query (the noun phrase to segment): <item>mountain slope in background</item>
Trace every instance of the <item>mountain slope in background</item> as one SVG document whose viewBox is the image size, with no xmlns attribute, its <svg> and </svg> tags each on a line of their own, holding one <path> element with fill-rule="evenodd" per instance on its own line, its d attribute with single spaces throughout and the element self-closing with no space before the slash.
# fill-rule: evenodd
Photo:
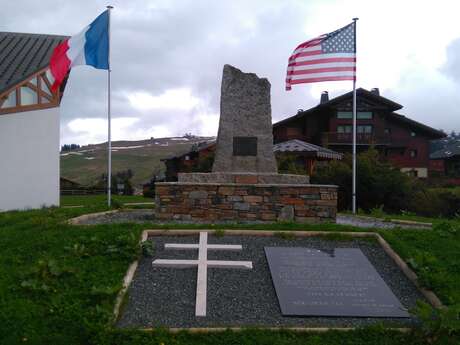
<svg viewBox="0 0 460 345">
<path fill-rule="evenodd" d="M 142 141 L 116 141 L 112 142 L 112 173 L 114 174 L 120 171 L 131 169 L 134 174 L 132 180 L 134 186 L 138 187 L 147 182 L 155 175 L 165 171 L 164 163 L 159 160 L 161 159 L 188 152 L 194 144 L 210 141 L 216 139 L 213 137 L 200 137 L 188 135 L 183 137 L 177 137 L 141 140 Z M 88 145 L 69 152 L 61 152 L 60 156 L 61 170 L 61 176 L 84 185 L 92 185 L 96 183 L 103 173 L 107 173 L 107 143 Z"/>
</svg>

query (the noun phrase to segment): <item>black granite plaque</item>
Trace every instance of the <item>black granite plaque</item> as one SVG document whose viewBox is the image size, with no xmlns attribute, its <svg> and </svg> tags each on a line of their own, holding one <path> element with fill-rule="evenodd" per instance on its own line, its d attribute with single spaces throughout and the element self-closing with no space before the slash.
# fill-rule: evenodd
<svg viewBox="0 0 460 345">
<path fill-rule="evenodd" d="M 257 156 L 257 137 L 233 137 L 233 156 Z"/>
<path fill-rule="evenodd" d="M 278 300 L 283 315 L 368 317 L 409 317 L 408 313 L 359 248 L 338 248 L 330 252 L 306 248 L 284 247 L 265 247 L 265 251 Z"/>
</svg>

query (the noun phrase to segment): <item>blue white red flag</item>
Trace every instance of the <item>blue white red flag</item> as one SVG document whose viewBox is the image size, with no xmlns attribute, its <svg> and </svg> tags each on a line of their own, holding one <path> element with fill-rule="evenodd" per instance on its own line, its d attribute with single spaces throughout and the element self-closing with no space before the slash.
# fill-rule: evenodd
<svg viewBox="0 0 460 345">
<path fill-rule="evenodd" d="M 53 92 L 57 90 L 67 74 L 70 68 L 79 65 L 90 65 L 97 69 L 109 70 L 109 34 L 108 30 L 109 18 L 108 10 L 106 10 L 94 20 L 91 24 L 86 27 L 79 33 L 66 40 L 56 47 L 51 57 L 50 64 L 50 69 L 54 79 L 52 87 Z"/>
<path fill-rule="evenodd" d="M 286 90 L 291 90 L 291 86 L 295 84 L 320 82 L 325 81 L 350 80 L 356 80 L 356 57 L 355 34 L 355 22 L 348 25 L 331 33 L 325 34 L 301 44 L 295 49 L 289 59 L 286 80 Z"/>
</svg>

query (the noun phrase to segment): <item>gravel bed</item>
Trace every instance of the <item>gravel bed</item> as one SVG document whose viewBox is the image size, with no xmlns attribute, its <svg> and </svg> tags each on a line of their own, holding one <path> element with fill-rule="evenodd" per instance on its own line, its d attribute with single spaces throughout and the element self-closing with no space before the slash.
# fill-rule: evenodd
<svg viewBox="0 0 460 345">
<path fill-rule="evenodd" d="M 138 223 L 155 222 L 154 209 L 139 209 L 137 210 L 123 210 L 116 212 L 91 216 L 91 215 L 85 220 L 78 223 L 81 225 L 91 225 L 104 224 L 127 223 Z"/>
<path fill-rule="evenodd" d="M 380 219 L 376 218 L 368 217 L 358 217 L 351 215 L 337 215 L 336 222 L 338 224 L 344 225 L 348 225 L 365 228 L 371 228 L 390 229 L 399 228 L 404 229 L 415 228 L 430 229 L 432 226 L 412 225 L 406 224 L 396 223 L 389 221 L 384 221 Z"/>
<path fill-rule="evenodd" d="M 154 257 L 142 257 L 127 295 L 127 299 L 117 324 L 118 327 L 148 328 L 153 327 L 204 327 L 261 326 L 346 327 L 355 327 L 384 322 L 393 326 L 404 327 L 414 325 L 418 321 L 414 318 L 367 318 L 345 317 L 282 317 L 264 253 L 264 246 L 280 246 L 303 247 L 325 250 L 332 250 L 336 248 L 360 248 L 406 309 L 416 306 L 416 300 L 424 298 L 414 286 L 375 241 L 360 240 L 339 241 L 320 238 L 307 238 L 285 239 L 278 237 L 230 236 L 217 237 L 213 235 L 209 235 L 209 243 L 232 244 L 243 244 L 243 250 L 234 252 L 216 251 L 208 251 L 208 259 L 225 260 L 248 260 L 253 262 L 253 270 L 248 270 L 213 268 L 208 269 L 207 306 L 207 316 L 198 318 L 194 316 L 197 268 L 153 268 L 151 263 L 155 258 L 170 259 L 197 259 L 197 250 L 164 250 L 164 243 L 198 243 L 198 235 L 187 236 L 156 236 L 149 238 L 155 250 Z"/>
<path fill-rule="evenodd" d="M 122 211 L 107 214 L 91 216 L 78 224 L 85 225 L 110 224 L 119 223 L 146 223 L 146 222 L 159 224 L 174 223 L 183 223 L 187 224 L 194 223 L 191 221 L 173 221 L 169 222 L 159 221 L 155 219 L 154 209 L 139 209 L 137 210 L 120 210 Z M 378 228 L 382 229 L 409 228 L 420 227 L 420 226 L 400 224 L 385 221 L 374 218 L 366 217 L 366 218 L 349 215 L 337 215 L 336 224 L 348 225 L 365 228 Z M 249 223 L 268 223 L 266 222 L 256 222 L 252 221 Z M 222 223 L 235 223 L 226 221 Z M 220 223 L 218 221 L 214 223 Z"/>
</svg>

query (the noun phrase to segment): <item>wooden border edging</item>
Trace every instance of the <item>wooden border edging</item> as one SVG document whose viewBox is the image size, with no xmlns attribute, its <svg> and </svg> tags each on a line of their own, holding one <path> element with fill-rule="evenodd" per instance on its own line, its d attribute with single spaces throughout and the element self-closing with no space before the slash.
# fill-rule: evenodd
<svg viewBox="0 0 460 345">
<path fill-rule="evenodd" d="M 381 235 L 376 233 L 376 237 L 378 241 L 386 253 L 394 260 L 397 265 L 403 272 L 409 280 L 411 280 L 414 284 L 429 302 L 433 307 L 438 308 L 444 308 L 443 304 L 433 291 L 427 289 L 423 287 L 419 284 L 417 275 L 410 268 L 401 258 L 391 247 Z"/>
<path fill-rule="evenodd" d="M 241 332 L 247 330 L 257 329 L 257 330 L 280 331 L 289 331 L 301 333 L 302 332 L 313 332 L 322 333 L 330 331 L 337 331 L 346 332 L 356 330 L 362 328 L 352 327 L 287 327 L 262 327 L 213 327 L 207 328 L 203 327 L 199 328 L 194 327 L 190 328 L 168 328 L 168 331 L 172 333 L 177 333 L 185 330 L 188 332 L 196 334 L 201 333 L 215 333 L 227 331 Z M 409 328 L 391 328 L 391 330 L 400 331 L 398 332 L 407 333 L 412 330 Z M 144 328 L 140 331 L 151 332 L 155 332 L 156 328 Z"/>
<path fill-rule="evenodd" d="M 76 217 L 67 220 L 67 223 L 71 225 L 80 225 L 81 223 L 82 222 L 87 220 L 93 217 L 107 214 L 116 213 L 120 211 L 118 210 L 108 210 L 110 211 L 99 212 L 86 214 Z"/>
<path fill-rule="evenodd" d="M 438 308 L 444 308 L 443 304 L 434 292 L 423 287 L 419 284 L 417 275 L 410 268 L 392 248 L 384 238 L 379 233 L 371 232 L 350 232 L 342 231 L 338 232 L 322 231 L 291 231 L 241 230 L 223 230 L 225 234 L 229 235 L 268 236 L 274 236 L 278 234 L 288 234 L 295 237 L 308 237 L 338 235 L 360 238 L 368 237 L 376 239 L 387 255 L 391 258 L 404 274 L 418 289 L 433 307 Z M 154 230 L 148 229 L 142 232 L 139 244 L 146 241 L 149 236 L 169 235 L 174 236 L 179 236 L 196 235 L 204 231 L 213 234 L 217 230 L 203 229 L 184 229 L 180 230 L 158 229 Z M 123 280 L 123 286 L 117 296 L 113 313 L 114 315 L 114 320 L 117 320 L 124 297 L 133 278 L 138 264 L 137 260 L 130 265 Z M 312 327 L 254 327 L 263 330 L 288 330 L 298 332 L 325 332 L 334 330 L 339 331 L 350 331 L 357 328 L 351 327 L 320 327 L 316 328 Z M 252 329 L 252 327 L 225 327 L 203 328 L 195 328 L 168 328 L 169 331 L 173 333 L 186 330 L 192 333 L 203 333 L 222 332 L 227 330 L 236 331 L 241 331 L 247 329 Z M 402 332 L 408 332 L 411 328 L 390 328 Z M 144 331 L 153 331 L 156 329 L 150 328 L 143 328 Z"/>
<path fill-rule="evenodd" d="M 123 282 L 122 288 L 117 295 L 114 307 L 113 313 L 113 317 L 115 321 L 117 320 L 120 312 L 120 310 L 124 297 L 133 278 L 138 265 L 138 261 L 136 259 L 129 267 L 127 272 L 124 277 Z"/>
</svg>

